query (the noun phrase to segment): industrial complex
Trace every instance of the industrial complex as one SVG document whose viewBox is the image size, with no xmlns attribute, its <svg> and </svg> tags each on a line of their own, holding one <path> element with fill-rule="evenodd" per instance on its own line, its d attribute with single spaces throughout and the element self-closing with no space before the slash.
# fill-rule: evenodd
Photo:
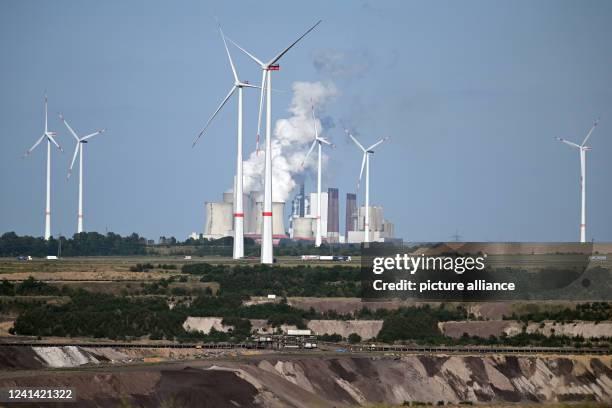
<svg viewBox="0 0 612 408">
<path fill-rule="evenodd" d="M 364 241 L 365 213 L 365 206 L 358 206 L 356 193 L 346 193 L 344 233 L 340 233 L 340 196 L 338 188 L 328 188 L 327 192 L 321 192 L 321 215 L 322 241 L 330 243 L 360 243 Z M 289 239 L 301 241 L 314 241 L 316 233 L 316 204 L 318 200 L 317 193 L 305 194 L 305 184 L 302 180 L 285 217 L 285 202 L 273 202 L 273 240 L 276 245 L 280 239 Z M 203 237 L 209 239 L 217 239 L 234 235 L 233 222 L 233 191 L 224 192 L 222 202 L 205 202 L 205 221 Z M 261 217 L 263 205 L 263 195 L 258 191 L 243 194 L 244 214 L 244 236 L 261 242 Z M 369 206 L 370 226 L 370 242 L 385 242 L 394 240 L 394 224 L 384 218 L 383 206 Z"/>
</svg>

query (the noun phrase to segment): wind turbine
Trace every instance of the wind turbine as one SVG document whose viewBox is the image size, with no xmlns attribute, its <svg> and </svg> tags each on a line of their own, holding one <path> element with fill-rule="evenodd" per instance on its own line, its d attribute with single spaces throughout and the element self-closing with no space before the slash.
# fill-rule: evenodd
<svg viewBox="0 0 612 408">
<path fill-rule="evenodd" d="M 34 144 L 31 148 L 26 151 L 24 157 L 28 156 L 45 138 L 47 141 L 47 157 L 46 180 L 46 197 L 45 220 L 45 230 L 44 239 L 49 240 L 51 236 L 51 214 L 50 206 L 51 184 L 51 178 L 50 174 L 51 170 L 51 142 L 62 152 L 64 152 L 60 145 L 56 142 L 54 138 L 58 133 L 48 130 L 48 110 L 47 106 L 48 102 L 46 92 L 44 98 L 45 104 L 45 129 L 43 134 Z"/>
<path fill-rule="evenodd" d="M 316 233 L 315 246 L 320 247 L 322 242 L 321 213 L 322 200 L 321 199 L 321 190 L 322 168 L 322 143 L 334 147 L 336 147 L 333 144 L 323 137 L 319 137 L 317 128 L 315 114 L 313 105 L 312 109 L 312 113 L 315 137 L 309 150 L 302 163 L 302 167 L 309 156 L 314 149 L 315 145 L 318 145 L 318 162 L 317 185 L 317 200 Z"/>
<path fill-rule="evenodd" d="M 261 263 L 266 264 L 273 264 L 273 251 L 272 200 L 272 164 L 271 133 L 271 104 L 272 100 L 271 87 L 271 71 L 278 71 L 280 67 L 277 63 L 286 53 L 317 26 L 323 21 L 321 19 L 290 45 L 267 62 L 263 62 L 230 39 L 231 42 L 251 59 L 261 67 L 262 71 L 262 79 L 258 125 L 257 140 L 259 140 L 259 136 L 261 123 L 261 114 L 264 97 L 264 88 L 266 92 L 266 139 L 264 177 L 264 205 L 262 213 Z"/>
<path fill-rule="evenodd" d="M 103 133 L 107 129 L 101 129 L 95 132 L 79 138 L 79 137 L 68 123 L 62 114 L 59 112 L 59 117 L 76 140 L 76 145 L 68 173 L 67 178 L 71 176 L 73 167 L 78 154 L 79 156 L 79 186 L 78 209 L 78 214 L 77 233 L 83 232 L 83 164 L 84 160 L 83 155 L 83 150 L 84 144 L 88 143 L 88 140 L 97 135 Z"/>
<path fill-rule="evenodd" d="M 369 169 L 370 155 L 374 153 L 373 149 L 389 139 L 389 136 L 381 139 L 369 147 L 365 149 L 362 144 L 347 130 L 346 132 L 348 135 L 363 152 L 363 156 L 359 178 L 358 187 L 359 188 L 365 165 L 366 172 L 365 203 L 364 237 L 364 243 L 369 243 L 370 234 L 369 217 Z"/>
<path fill-rule="evenodd" d="M 555 139 L 579 150 L 580 158 L 580 182 L 581 204 L 580 239 L 581 244 L 586 242 L 586 193 L 585 189 L 586 179 L 586 152 L 592 149 L 586 144 L 592 133 L 598 124 L 599 119 L 596 119 L 583 141 L 580 145 L 570 141 L 558 137 Z"/>
<path fill-rule="evenodd" d="M 212 121 L 236 90 L 238 90 L 238 129 L 237 142 L 236 173 L 233 190 L 234 196 L 234 209 L 233 213 L 234 223 L 234 234 L 233 259 L 239 259 L 244 257 L 244 221 L 243 198 L 243 88 L 259 88 L 258 86 L 252 85 L 245 81 L 239 80 L 231 55 L 227 46 L 226 39 L 220 26 L 219 30 L 228 58 L 234 79 L 234 83 L 226 96 L 195 139 L 192 146 L 193 148 L 198 140 L 206 131 Z"/>
</svg>

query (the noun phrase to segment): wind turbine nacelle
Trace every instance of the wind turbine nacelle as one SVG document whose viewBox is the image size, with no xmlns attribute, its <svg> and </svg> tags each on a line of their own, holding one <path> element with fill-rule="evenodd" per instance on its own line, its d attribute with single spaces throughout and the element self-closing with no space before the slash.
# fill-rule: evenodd
<svg viewBox="0 0 612 408">
<path fill-rule="evenodd" d="M 88 141 L 86 140 L 81 140 L 80 143 L 88 143 Z"/>
<path fill-rule="evenodd" d="M 57 136 L 57 132 L 51 131 L 50 131 L 46 133 L 48 134 L 46 135 L 53 137 Z"/>
<path fill-rule="evenodd" d="M 584 146 L 582 149 L 586 151 L 591 151 L 592 149 L 592 147 L 590 146 Z"/>
<path fill-rule="evenodd" d="M 280 69 L 280 65 L 278 64 L 273 64 L 275 65 L 270 65 L 268 69 L 271 71 L 279 71 Z"/>
</svg>

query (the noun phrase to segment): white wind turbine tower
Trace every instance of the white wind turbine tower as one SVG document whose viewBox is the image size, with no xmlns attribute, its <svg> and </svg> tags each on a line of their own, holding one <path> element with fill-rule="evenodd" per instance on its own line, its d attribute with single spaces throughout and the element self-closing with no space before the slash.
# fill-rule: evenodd
<svg viewBox="0 0 612 408">
<path fill-rule="evenodd" d="M 101 129 L 95 132 L 79 138 L 79 137 L 65 119 L 61 113 L 59 113 L 59 117 L 76 140 L 76 145 L 68 173 L 67 178 L 70 177 L 77 155 L 79 155 L 79 184 L 78 207 L 78 212 L 77 233 L 83 232 L 83 167 L 84 163 L 83 152 L 83 148 L 84 144 L 88 143 L 88 140 L 97 135 L 103 133 L 107 129 Z"/>
<path fill-rule="evenodd" d="M 47 156 L 46 179 L 46 197 L 45 220 L 45 230 L 44 239 L 49 240 L 51 236 L 51 214 L 50 206 L 51 184 L 51 143 L 53 143 L 59 150 L 63 152 L 63 150 L 59 144 L 55 140 L 56 132 L 48 131 L 48 120 L 47 97 L 46 93 L 44 98 L 45 104 L 45 129 L 43 134 L 35 143 L 31 148 L 27 150 L 24 156 L 28 156 L 45 138 L 47 141 Z"/>
<path fill-rule="evenodd" d="M 386 137 L 378 141 L 366 149 L 348 130 L 346 132 L 348 135 L 363 152 L 363 156 L 359 178 L 358 187 L 359 188 L 365 165 L 366 172 L 365 203 L 364 237 L 364 243 L 370 243 L 369 208 L 369 169 L 370 155 L 374 153 L 373 149 L 385 141 L 389 139 L 389 137 Z"/>
<path fill-rule="evenodd" d="M 259 135 L 261 123 L 261 113 L 264 96 L 264 88 L 266 92 L 266 137 L 264 183 L 264 205 L 262 213 L 262 218 L 261 263 L 266 264 L 273 264 L 273 239 L 272 235 L 273 231 L 272 220 L 272 172 L 271 129 L 271 104 L 272 100 L 271 89 L 271 71 L 279 71 L 279 66 L 277 63 L 286 53 L 317 26 L 322 21 L 320 20 L 290 45 L 267 62 L 263 62 L 230 39 L 233 44 L 261 67 L 262 71 L 262 79 L 259 114 L 257 138 L 259 139 Z"/>
<path fill-rule="evenodd" d="M 592 149 L 591 147 L 586 145 L 587 142 L 598 123 L 598 118 L 594 123 L 581 144 L 579 145 L 570 141 L 560 138 L 555 139 L 579 150 L 580 158 L 580 183 L 581 205 L 580 239 L 581 244 L 586 242 L 586 190 L 585 192 L 586 184 L 586 152 Z"/>
<path fill-rule="evenodd" d="M 316 145 L 318 145 L 318 161 L 317 184 L 317 202 L 316 229 L 315 247 L 320 247 L 322 243 L 321 212 L 321 207 L 322 203 L 321 196 L 322 164 L 322 144 L 326 144 L 330 146 L 335 147 L 333 144 L 323 137 L 319 137 L 317 128 L 315 114 L 313 105 L 312 109 L 312 113 L 315 137 L 311 146 L 302 164 L 302 168 L 304 166 L 304 162 L 306 161 Z"/>
<path fill-rule="evenodd" d="M 209 119 L 194 141 L 192 147 L 196 144 L 199 139 L 205 132 L 212 121 L 236 90 L 238 90 L 238 124 L 236 170 L 236 175 L 234 179 L 233 187 L 234 212 L 233 210 L 234 229 L 233 259 L 239 259 L 244 257 L 244 221 L 243 198 L 243 88 L 259 88 L 258 86 L 252 85 L 245 81 L 239 80 L 234 64 L 227 46 L 226 39 L 220 26 L 219 30 L 227 54 L 234 79 L 234 82 L 229 92 Z"/>
</svg>

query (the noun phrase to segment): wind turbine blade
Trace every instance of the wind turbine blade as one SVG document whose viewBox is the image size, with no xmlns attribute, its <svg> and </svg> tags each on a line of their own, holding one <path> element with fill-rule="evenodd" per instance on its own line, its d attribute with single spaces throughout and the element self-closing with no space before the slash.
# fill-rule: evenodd
<svg viewBox="0 0 612 408">
<path fill-rule="evenodd" d="M 192 147 L 194 147 L 197 142 L 202 135 L 204 134 L 207 129 L 209 125 L 217 114 L 222 108 L 226 103 L 235 91 L 235 86 L 232 86 L 232 87 L 227 95 L 220 104 L 216 110 L 209 119 L 204 127 L 199 133 L 193 142 Z"/>
<path fill-rule="evenodd" d="M 247 83 L 243 82 L 240 82 L 240 85 L 245 88 L 250 88 L 261 89 L 261 87 L 260 86 Z M 273 92 L 283 93 L 287 93 L 287 91 L 273 88 L 270 90 Z"/>
<path fill-rule="evenodd" d="M 63 115 L 60 113 L 58 113 L 59 118 L 61 119 L 67 128 L 77 141 L 77 142 L 81 140 L 79 138 L 77 135 L 65 119 Z"/>
<path fill-rule="evenodd" d="M 367 152 L 365 150 L 364 153 L 362 161 L 360 173 L 358 181 L 357 187 L 359 190 L 361 180 L 363 173 L 365 165 Z"/>
<path fill-rule="evenodd" d="M 62 152 L 63 152 L 63 148 L 56 142 L 52 134 L 51 133 L 47 133 L 47 136 L 50 141 Z"/>
<path fill-rule="evenodd" d="M 303 38 L 322 22 L 322 20 L 320 20 L 310 28 L 295 41 L 290 45 L 278 54 L 265 65 L 269 66 L 275 64 L 285 54 Z"/>
<path fill-rule="evenodd" d="M 266 85 L 266 75 L 267 71 L 266 70 L 262 70 L 262 81 L 259 106 L 258 121 L 256 139 L 256 152 L 258 155 L 259 151 L 259 147 L 261 127 L 262 118 L 262 114 L 264 98 L 264 93 Z"/>
<path fill-rule="evenodd" d="M 572 147 L 574 147 L 580 149 L 581 146 L 580 146 L 577 144 L 567 140 L 560 138 L 556 137 L 558 138 L 555 139 Z"/>
<path fill-rule="evenodd" d="M 315 139 L 312 144 L 309 150 L 303 160 L 301 166 L 303 168 L 306 161 L 313 150 L 317 143 L 317 140 Z"/>
<path fill-rule="evenodd" d="M 67 177 L 68 178 L 71 176 L 72 170 L 73 167 L 78 153 L 80 142 L 77 142 L 75 148 L 71 163 L 69 169 Z"/>
<path fill-rule="evenodd" d="M 335 145 L 326 139 L 322 137 L 318 137 L 317 140 L 321 142 L 330 146 L 335 147 Z"/>
<path fill-rule="evenodd" d="M 595 120 L 592 126 L 592 127 L 586 136 L 584 140 L 581 145 L 581 146 L 585 146 L 586 143 L 590 137 L 595 128 L 598 124 L 599 118 Z"/>
<path fill-rule="evenodd" d="M 89 134 L 85 136 L 80 140 L 84 141 L 87 140 L 97 135 L 105 132 L 107 130 L 105 129 L 101 129 L 93 133 Z"/>
<path fill-rule="evenodd" d="M 316 124 L 316 119 L 314 110 L 314 106 L 312 106 L 312 113 L 313 123 L 315 135 L 315 140 L 317 140 L 319 139 L 318 134 L 318 132 Z"/>
<path fill-rule="evenodd" d="M 367 149 L 368 151 L 373 149 L 378 146 L 384 142 L 389 139 L 389 137 L 385 137 L 372 145 Z"/>
<path fill-rule="evenodd" d="M 365 154 L 366 150 L 360 142 L 347 130 L 345 130 L 346 133 L 357 145 Z"/>
<path fill-rule="evenodd" d="M 263 68 L 267 67 L 266 66 L 265 64 L 253 55 L 247 51 L 235 42 L 230 38 L 228 37 L 224 37 L 228 40 L 235 46 Z"/>
<path fill-rule="evenodd" d="M 232 59 L 231 55 L 229 51 L 225 37 L 221 27 L 220 24 L 218 26 L 221 37 L 223 41 L 224 45 L 229 61 L 235 81 L 239 82 L 238 76 Z"/>
<path fill-rule="evenodd" d="M 23 157 L 25 157 L 29 155 L 44 139 L 46 136 L 46 134 L 43 134 L 34 144 L 31 148 L 27 150 Z"/>
</svg>

